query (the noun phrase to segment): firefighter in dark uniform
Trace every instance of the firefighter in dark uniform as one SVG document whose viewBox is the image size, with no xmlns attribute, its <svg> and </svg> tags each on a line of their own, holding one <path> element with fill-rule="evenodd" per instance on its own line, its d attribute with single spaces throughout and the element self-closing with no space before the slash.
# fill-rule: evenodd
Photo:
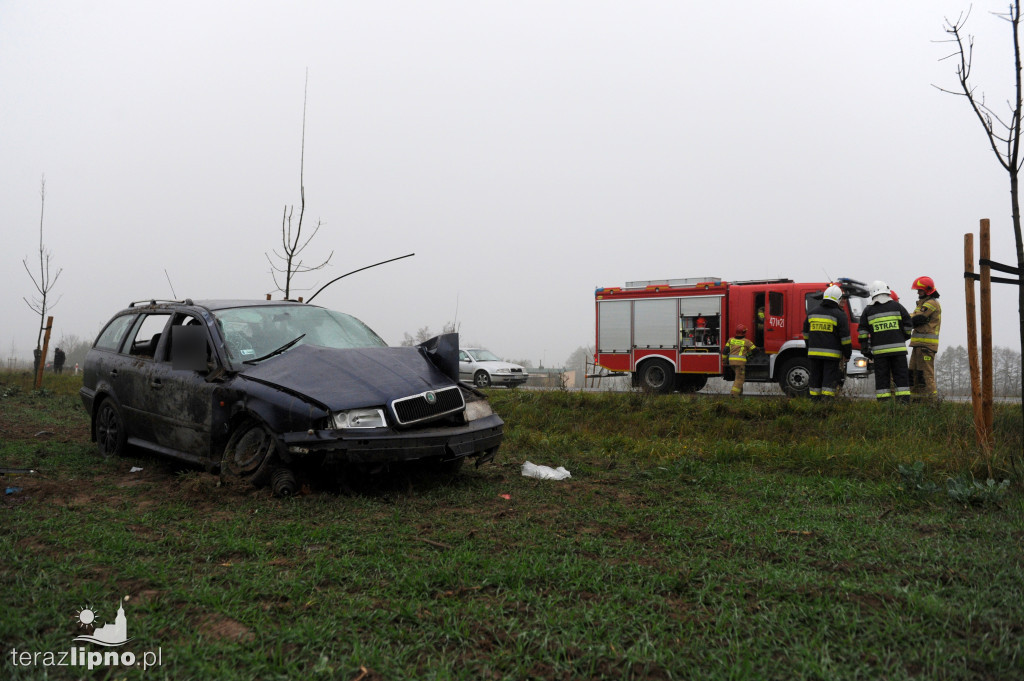
<svg viewBox="0 0 1024 681">
<path fill-rule="evenodd" d="M 903 306 L 893 296 L 885 282 L 875 281 L 870 285 L 869 294 L 872 301 L 861 314 L 858 333 L 862 353 L 866 357 L 873 357 L 877 400 L 887 400 L 895 396 L 899 402 L 908 402 L 911 395 L 907 361 L 906 341 L 910 339 L 912 330 L 911 317 Z"/>
<path fill-rule="evenodd" d="M 852 348 L 849 323 L 846 311 L 840 305 L 843 294 L 839 286 L 831 285 L 824 291 L 822 303 L 809 312 L 803 326 L 803 337 L 807 347 L 807 354 L 810 361 L 810 379 L 809 392 L 812 400 L 834 397 L 841 377 L 841 362 L 845 363 L 852 353 Z"/>
<path fill-rule="evenodd" d="M 932 278 L 924 276 L 916 279 L 911 287 L 918 292 L 918 303 L 911 316 L 913 331 L 910 343 L 911 357 L 909 366 L 911 391 L 915 397 L 933 398 L 937 396 L 934 362 L 938 347 L 941 318 L 941 306 L 938 300 L 939 296 Z"/>
</svg>

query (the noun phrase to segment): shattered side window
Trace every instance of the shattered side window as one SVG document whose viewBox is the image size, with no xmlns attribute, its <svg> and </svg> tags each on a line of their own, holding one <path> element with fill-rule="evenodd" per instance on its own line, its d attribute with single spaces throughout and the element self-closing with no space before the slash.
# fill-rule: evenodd
<svg viewBox="0 0 1024 681">
<path fill-rule="evenodd" d="M 132 335 L 130 342 L 126 343 L 121 352 L 145 358 L 154 358 L 164 329 L 170 317 L 169 313 L 160 312 L 156 313 L 145 314 Z"/>
<path fill-rule="evenodd" d="M 174 328 L 186 326 L 193 327 L 204 327 L 202 321 L 196 317 L 189 314 L 181 313 L 176 313 L 171 320 L 171 325 L 168 330 L 170 334 L 165 343 L 161 355 L 157 358 L 161 361 L 168 362 L 172 361 L 172 354 L 173 340 L 175 336 Z M 213 348 L 207 334 L 206 339 L 206 349 L 207 363 L 213 360 Z"/>
</svg>

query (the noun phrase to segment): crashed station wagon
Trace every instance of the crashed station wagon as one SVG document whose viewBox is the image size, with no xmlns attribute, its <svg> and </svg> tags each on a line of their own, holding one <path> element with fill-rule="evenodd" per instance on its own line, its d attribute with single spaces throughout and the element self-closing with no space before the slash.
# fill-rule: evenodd
<svg viewBox="0 0 1024 681">
<path fill-rule="evenodd" d="M 373 470 L 398 462 L 420 460 L 439 470 L 456 471 L 468 457 L 479 464 L 494 458 L 503 437 L 503 421 L 492 410 L 484 395 L 458 380 L 458 335 L 447 333 L 414 347 L 390 347 L 363 322 L 349 315 L 294 301 L 190 300 L 179 301 L 144 301 L 131 304 L 108 321 L 85 359 L 81 397 L 92 420 L 92 437 L 104 455 L 121 455 L 129 444 L 188 461 L 258 484 L 270 483 L 277 495 L 293 494 L 297 485 L 294 472 L 300 465 L 354 465 Z"/>
</svg>

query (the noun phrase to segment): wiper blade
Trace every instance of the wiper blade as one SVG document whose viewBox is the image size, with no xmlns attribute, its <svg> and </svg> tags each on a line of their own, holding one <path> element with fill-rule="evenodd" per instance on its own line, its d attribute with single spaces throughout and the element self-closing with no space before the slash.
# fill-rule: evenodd
<svg viewBox="0 0 1024 681">
<path fill-rule="evenodd" d="M 282 353 L 289 349 L 305 337 L 305 332 L 299 336 L 271 352 L 263 356 L 253 359 L 243 361 L 243 364 L 254 364 Z"/>
</svg>

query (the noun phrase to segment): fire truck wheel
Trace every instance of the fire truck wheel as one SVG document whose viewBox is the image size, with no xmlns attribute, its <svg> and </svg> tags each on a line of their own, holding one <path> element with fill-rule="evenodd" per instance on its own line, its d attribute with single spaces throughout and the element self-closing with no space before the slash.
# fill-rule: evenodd
<svg viewBox="0 0 1024 681">
<path fill-rule="evenodd" d="M 491 381 L 490 376 L 487 371 L 481 370 L 476 372 L 474 376 L 474 383 L 477 387 L 481 388 L 485 388 L 491 386 Z"/>
<path fill-rule="evenodd" d="M 671 393 L 674 387 L 675 377 L 675 373 L 671 364 L 665 360 L 654 359 L 656 360 L 650 360 L 643 364 L 640 373 L 640 385 L 643 390 L 652 392 L 665 393 Z"/>
<path fill-rule="evenodd" d="M 783 366 L 779 378 L 780 387 L 790 397 L 806 396 L 809 392 L 810 362 L 806 357 L 798 357 L 789 360 Z"/>
</svg>

